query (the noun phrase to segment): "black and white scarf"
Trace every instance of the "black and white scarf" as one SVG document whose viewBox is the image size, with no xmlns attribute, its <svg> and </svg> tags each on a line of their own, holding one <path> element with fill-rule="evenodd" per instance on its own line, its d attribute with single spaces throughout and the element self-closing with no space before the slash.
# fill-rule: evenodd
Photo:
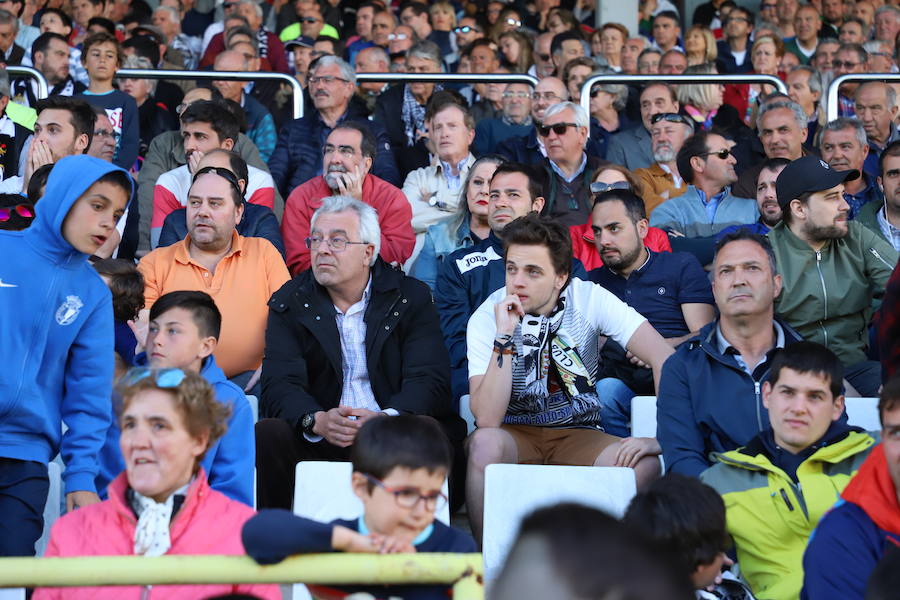
<svg viewBox="0 0 900 600">
<path fill-rule="evenodd" d="M 414 146 L 417 140 L 416 135 L 416 131 L 424 131 L 425 127 L 425 105 L 421 105 L 416 101 L 408 84 L 404 86 L 404 94 L 402 108 L 402 119 L 404 124 L 408 147 Z M 434 92 L 441 90 L 442 86 L 438 83 L 434 88 Z"/>
</svg>

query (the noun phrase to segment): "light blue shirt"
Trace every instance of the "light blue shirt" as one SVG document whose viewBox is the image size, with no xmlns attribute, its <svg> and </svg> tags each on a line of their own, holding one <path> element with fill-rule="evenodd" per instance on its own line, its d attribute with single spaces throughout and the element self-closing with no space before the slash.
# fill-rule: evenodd
<svg viewBox="0 0 900 600">
<path fill-rule="evenodd" d="M 726 186 L 722 191 L 711 198 L 707 199 L 703 190 L 698 187 L 696 189 L 698 196 L 705 207 L 709 222 L 711 223 L 715 221 L 715 216 L 719 205 L 728 193 L 729 188 Z"/>
<path fill-rule="evenodd" d="M 894 248 L 896 250 L 900 251 L 900 229 L 891 224 L 886 218 L 884 205 L 876 214 L 878 223 L 884 236 Z"/>
<path fill-rule="evenodd" d="M 556 174 L 567 183 L 570 183 L 578 177 L 582 173 L 585 168 L 586 164 L 586 154 L 582 152 L 582 160 L 580 165 L 578 169 L 569 177 L 566 176 L 556 164 L 553 160 L 549 160 L 551 167 Z"/>
</svg>

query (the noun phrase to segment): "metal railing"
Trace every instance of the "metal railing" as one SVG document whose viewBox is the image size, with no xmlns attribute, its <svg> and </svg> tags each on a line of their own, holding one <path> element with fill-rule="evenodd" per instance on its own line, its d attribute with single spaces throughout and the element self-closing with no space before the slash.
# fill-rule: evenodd
<svg viewBox="0 0 900 600">
<path fill-rule="evenodd" d="M 0 558 L 0 588 L 148 585 L 289 583 L 297 582 L 328 585 L 371 584 L 444 584 L 452 586 L 454 600 L 480 600 L 484 597 L 482 555 L 478 554 L 434 553 L 381 555 L 371 554 L 334 553 L 294 556 L 274 565 L 260 566 L 247 556 L 171 555 L 152 558 L 133 556 L 60 558 Z"/>
<path fill-rule="evenodd" d="M 839 116 L 839 87 L 846 82 L 854 82 L 877 81 L 900 83 L 900 73 L 852 73 L 836 77 L 829 85 L 826 95 L 826 117 L 829 122 L 835 119 Z"/>
<path fill-rule="evenodd" d="M 287 83 L 292 86 L 293 116 L 300 119 L 303 115 L 303 87 L 297 79 L 287 74 L 271 72 L 196 71 L 144 69 L 119 69 L 116 74 L 116 78 L 159 79 L 200 80 L 244 81 L 259 80 L 277 80 Z"/>
<path fill-rule="evenodd" d="M 581 93 L 580 103 L 590 115 L 590 92 L 593 86 L 598 83 L 634 83 L 699 84 L 738 84 L 761 83 L 773 85 L 782 93 L 787 94 L 787 86 L 777 77 L 772 75 L 754 74 L 714 74 L 692 75 L 638 75 L 603 74 L 590 77 L 584 81 Z"/>
<path fill-rule="evenodd" d="M 41 99 L 46 98 L 49 94 L 49 86 L 47 81 L 43 75 L 40 72 L 33 68 L 25 66 L 7 66 L 6 69 L 7 74 L 12 78 L 24 76 L 35 79 L 38 85 L 37 99 Z"/>
<path fill-rule="evenodd" d="M 390 83 L 399 82 L 408 83 L 412 82 L 457 83 L 490 83 L 494 82 L 511 83 L 522 83 L 536 86 L 539 80 L 535 77 L 527 74 L 510 74 L 506 73 L 486 74 L 458 74 L 436 73 L 358 73 L 356 77 L 357 83 L 370 82 L 386 82 Z"/>
</svg>

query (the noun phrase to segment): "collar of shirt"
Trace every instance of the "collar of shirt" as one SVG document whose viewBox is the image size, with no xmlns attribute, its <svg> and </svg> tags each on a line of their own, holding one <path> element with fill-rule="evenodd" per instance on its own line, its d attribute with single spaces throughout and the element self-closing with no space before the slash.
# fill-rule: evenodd
<svg viewBox="0 0 900 600">
<path fill-rule="evenodd" d="M 191 237 L 189 232 L 175 252 L 175 260 L 182 264 L 190 264 L 192 260 L 190 254 L 190 247 Z M 232 240 L 231 249 L 221 258 L 223 260 L 234 255 L 242 253 L 242 238 L 235 229 L 232 235 Z"/>
<path fill-rule="evenodd" d="M 576 179 L 583 171 L 586 165 L 586 155 L 583 151 L 582 156 L 582 160 L 578 169 L 569 177 L 565 176 L 562 171 L 553 160 L 548 158 L 552 170 L 562 179 L 567 183 L 570 183 Z"/>
<path fill-rule="evenodd" d="M 443 175 L 451 191 L 459 189 L 465 169 L 472 155 L 470 153 L 455 166 L 457 173 L 455 176 L 453 173 L 454 166 L 447 162 L 437 158 L 437 168 Z"/>
<path fill-rule="evenodd" d="M 877 211 L 876 216 L 877 220 L 882 232 L 895 249 L 900 249 L 900 228 L 896 227 L 887 220 L 884 205 Z"/>
<path fill-rule="evenodd" d="M 434 527 L 434 523 L 432 522 L 411 542 L 414 547 L 422 544 L 429 538 L 433 531 Z M 358 519 L 358 532 L 362 535 L 366 536 L 370 534 L 364 520 L 364 516 L 360 516 Z"/>
<path fill-rule="evenodd" d="M 673 182 L 676 187 L 680 188 L 683 182 L 683 178 L 675 171 L 671 169 L 668 165 L 661 163 L 657 163 L 661 169 L 672 177 Z"/>
<path fill-rule="evenodd" d="M 722 333 L 719 322 L 716 326 L 716 342 L 719 352 L 723 355 L 733 355 L 741 368 L 753 377 L 753 372 L 759 365 L 755 365 L 751 368 L 746 364 L 737 349 L 727 341 Z M 773 321 L 773 330 L 775 334 L 775 344 L 766 354 L 763 358 L 760 364 L 767 361 L 769 352 L 773 349 L 778 348 L 783 348 L 785 344 L 785 336 L 783 328 L 777 321 Z"/>
<path fill-rule="evenodd" d="M 345 316 L 350 316 L 366 309 L 368 302 L 371 289 L 372 277 L 371 273 L 361 298 L 358 302 L 349 307 L 346 312 L 341 312 L 339 308 L 335 305 L 333 305 L 337 315 L 347 317 Z"/>
<path fill-rule="evenodd" d="M 879 154 L 889 145 L 894 142 L 900 139 L 900 131 L 897 126 L 891 123 L 891 132 L 887 141 L 884 146 L 880 146 L 869 138 L 868 143 L 870 149 L 870 153 L 873 152 Z"/>
<path fill-rule="evenodd" d="M 651 261 L 653 256 L 653 252 L 645 246 L 645 251 L 647 252 L 647 256 L 644 262 L 638 267 L 632 270 L 631 275 L 639 274 L 646 268 Z M 604 264 L 612 273 L 619 277 L 624 278 L 619 272 Z"/>
</svg>

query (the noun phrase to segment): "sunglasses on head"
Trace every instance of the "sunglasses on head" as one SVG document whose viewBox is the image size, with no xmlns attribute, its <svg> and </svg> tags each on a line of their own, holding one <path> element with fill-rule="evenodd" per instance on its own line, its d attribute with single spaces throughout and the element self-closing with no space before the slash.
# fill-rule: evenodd
<svg viewBox="0 0 900 600">
<path fill-rule="evenodd" d="M 598 194 L 612 190 L 625 190 L 632 191 L 632 186 L 626 181 L 620 181 L 618 182 L 609 183 L 601 182 L 593 182 L 590 186 L 590 190 L 592 194 Z"/>
<path fill-rule="evenodd" d="M 151 376 L 158 387 L 167 388 L 175 388 L 179 386 L 186 376 L 186 374 L 183 370 L 176 368 L 168 368 L 158 369 L 142 367 L 143 368 L 134 368 L 124 375 L 122 380 L 122 384 L 130 387 Z"/>
<path fill-rule="evenodd" d="M 653 125 L 663 121 L 674 123 L 678 123 L 686 125 L 693 131 L 694 127 L 693 123 L 682 115 L 678 113 L 659 113 L 651 116 L 651 125 Z"/>
<path fill-rule="evenodd" d="M 576 123 L 565 122 L 561 123 L 557 123 L 552 125 L 537 125 L 537 133 L 542 137 L 546 137 L 549 136 L 551 130 L 558 135 L 564 135 L 569 127 L 579 127 Z"/>
<path fill-rule="evenodd" d="M 0 222 L 6 222 L 10 220 L 13 214 L 15 214 L 22 218 L 33 219 L 35 216 L 34 208 L 32 204 L 23 203 L 10 207 L 4 207 L 0 208 Z"/>
<path fill-rule="evenodd" d="M 207 166 L 198 170 L 193 177 L 192 184 L 195 183 L 200 176 L 207 173 L 211 173 L 219 176 L 229 182 L 233 189 L 237 191 L 240 198 L 243 201 L 244 194 L 240 186 L 239 180 L 233 171 L 221 167 Z"/>
</svg>

